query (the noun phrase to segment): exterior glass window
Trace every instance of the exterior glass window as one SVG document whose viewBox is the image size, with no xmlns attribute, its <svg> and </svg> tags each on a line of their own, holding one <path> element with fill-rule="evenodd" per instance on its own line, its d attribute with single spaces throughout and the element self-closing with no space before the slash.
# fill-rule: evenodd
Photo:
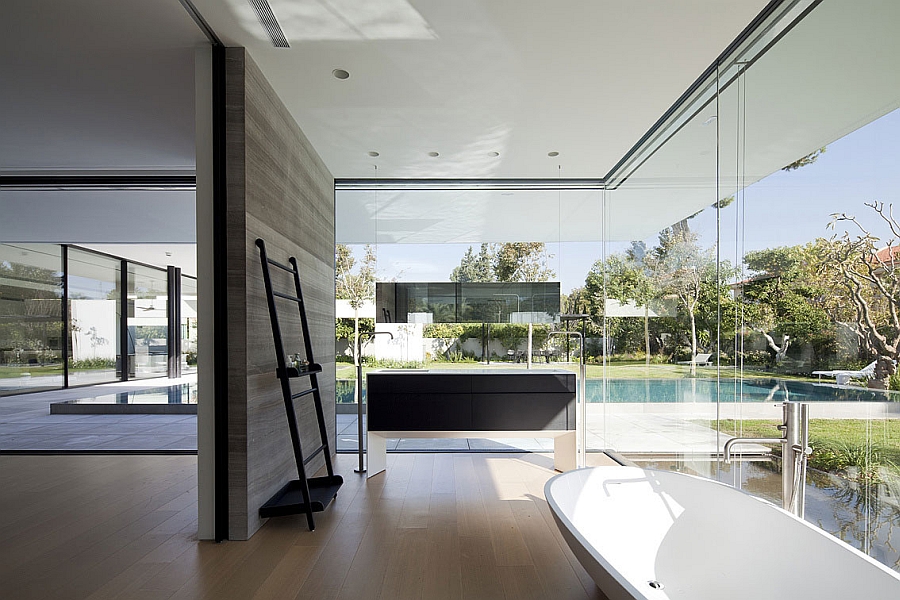
<svg viewBox="0 0 900 600">
<path fill-rule="evenodd" d="M 108 257 L 72 248 L 68 249 L 68 333 L 69 337 L 68 358 L 69 373 L 68 386 L 116 381 L 121 378 L 120 317 L 121 261 Z"/>
<path fill-rule="evenodd" d="M 138 265 L 128 264 L 128 316 L 127 320 L 128 334 L 128 352 L 131 360 L 129 377 L 136 378 L 161 377 L 167 374 L 167 275 L 165 271 Z"/>
<path fill-rule="evenodd" d="M 60 246 L 46 244 L 0 244 L 0 396 L 34 390 L 59 388 L 63 386 L 62 337 L 62 259 Z"/>
</svg>

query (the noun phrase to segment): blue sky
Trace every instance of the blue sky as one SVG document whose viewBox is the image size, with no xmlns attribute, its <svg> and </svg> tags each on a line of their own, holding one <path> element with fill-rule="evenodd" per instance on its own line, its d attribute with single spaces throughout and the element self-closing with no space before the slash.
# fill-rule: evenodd
<svg viewBox="0 0 900 600">
<path fill-rule="evenodd" d="M 769 247 L 794 245 L 833 235 L 826 227 L 834 212 L 845 212 L 856 216 L 877 234 L 889 235 L 875 214 L 863 204 L 873 200 L 896 204 L 900 211 L 900 110 L 896 110 L 832 143 L 814 164 L 791 172 L 778 171 L 744 191 L 744 243 L 739 254 L 735 241 L 737 202 L 721 211 L 722 232 L 721 257 L 738 262 L 742 252 Z M 453 268 L 458 265 L 470 244 L 419 245 L 413 244 L 382 244 L 377 246 L 379 280 L 418 281 L 447 281 Z M 548 251 L 554 255 L 549 265 L 556 273 L 564 293 L 582 284 L 590 267 L 601 255 L 601 242 L 548 244 Z M 691 220 L 691 227 L 701 235 L 701 243 L 707 247 L 715 244 L 716 219 L 715 210 L 708 210 Z M 607 252 L 619 251 L 624 245 L 615 243 Z M 656 242 L 655 237 L 645 240 L 650 247 Z M 356 256 L 361 256 L 360 248 L 354 247 Z"/>
</svg>

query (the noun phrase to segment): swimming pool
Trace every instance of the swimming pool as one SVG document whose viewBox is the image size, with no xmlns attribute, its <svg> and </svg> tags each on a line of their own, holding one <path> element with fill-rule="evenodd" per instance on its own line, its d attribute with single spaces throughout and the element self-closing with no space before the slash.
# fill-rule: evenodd
<svg viewBox="0 0 900 600">
<path fill-rule="evenodd" d="M 743 402 L 782 402 L 787 400 L 809 402 L 900 402 L 900 392 L 892 392 L 847 386 L 838 386 L 831 384 L 778 379 L 724 379 L 680 378 L 676 379 L 587 379 L 585 383 L 585 393 L 588 403 L 602 403 L 606 393 L 606 401 L 612 403 L 685 403 L 689 402 L 712 403 L 717 401 L 726 403 Z"/>
<path fill-rule="evenodd" d="M 50 414 L 197 414 L 197 382 L 192 382 L 144 389 L 119 391 L 114 393 L 88 396 L 71 400 L 50 403 Z"/>
</svg>

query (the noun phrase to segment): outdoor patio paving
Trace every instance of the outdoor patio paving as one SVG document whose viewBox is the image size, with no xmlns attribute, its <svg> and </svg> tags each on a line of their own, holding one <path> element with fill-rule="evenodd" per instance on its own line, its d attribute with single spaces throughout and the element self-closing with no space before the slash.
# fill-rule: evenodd
<svg viewBox="0 0 900 600">
<path fill-rule="evenodd" d="M 2 397 L 0 401 L 0 451 L 110 451 L 197 451 L 196 415 L 123 414 L 119 415 L 95 414 L 49 414 L 50 403 L 124 392 L 136 391 L 195 382 L 196 375 L 176 379 L 149 379 Z"/>
</svg>

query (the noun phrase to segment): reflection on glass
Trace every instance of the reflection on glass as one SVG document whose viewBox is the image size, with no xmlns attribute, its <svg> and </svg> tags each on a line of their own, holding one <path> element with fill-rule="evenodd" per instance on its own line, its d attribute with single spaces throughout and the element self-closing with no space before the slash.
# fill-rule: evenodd
<svg viewBox="0 0 900 600">
<path fill-rule="evenodd" d="M 62 339 L 62 264 L 60 247 L 46 244 L 0 244 L 0 396 L 40 389 L 57 388 L 63 386 Z"/>
<path fill-rule="evenodd" d="M 130 363 L 130 377 L 139 378 L 166 376 L 168 355 L 167 342 L 167 271 L 132 264 L 128 265 L 128 318 L 127 322 Z"/>
<path fill-rule="evenodd" d="M 560 310 L 560 284 L 556 282 L 469 283 L 376 283 L 376 323 L 551 323 L 558 317 Z"/>
<path fill-rule="evenodd" d="M 181 357 L 183 374 L 196 372 L 197 366 L 198 332 L 197 309 L 197 279 L 183 275 L 181 289 Z"/>
<path fill-rule="evenodd" d="M 69 358 L 69 386 L 114 381 L 120 378 L 121 351 L 120 346 L 120 317 L 121 261 L 112 258 L 72 248 L 68 249 Z"/>
</svg>

